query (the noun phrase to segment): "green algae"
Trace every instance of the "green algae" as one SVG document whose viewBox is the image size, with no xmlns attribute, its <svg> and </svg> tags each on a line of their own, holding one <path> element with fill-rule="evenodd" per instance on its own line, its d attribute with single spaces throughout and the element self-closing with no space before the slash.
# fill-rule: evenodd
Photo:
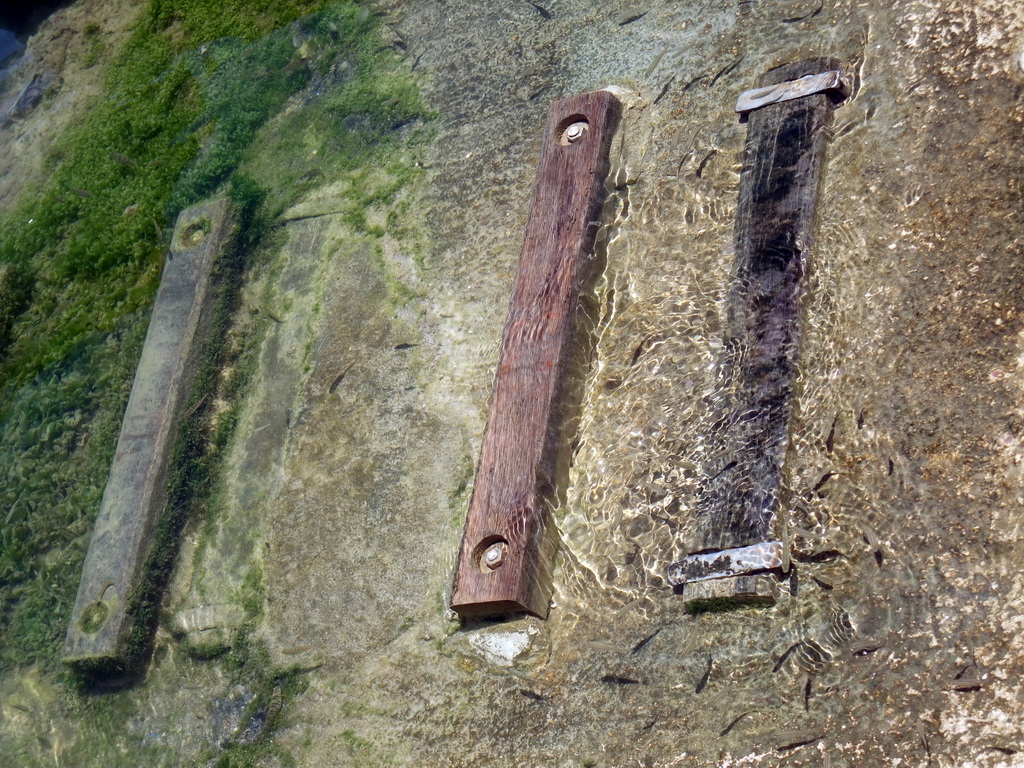
<svg viewBox="0 0 1024 768">
<path fill-rule="evenodd" d="M 390 136 L 395 125 L 425 114 L 414 86 L 400 71 L 376 78 L 380 69 L 396 70 L 396 57 L 372 35 L 377 21 L 354 3 L 339 4 L 284 29 L 273 30 L 318 4 L 286 2 L 216 4 L 155 2 L 126 46 L 108 68 L 106 94 L 82 126 L 58 142 L 48 161 L 51 173 L 41 189 L 28 190 L 0 222 L 0 261 L 8 278 L 2 308 L 11 343 L 0 367 L 4 383 L 0 451 L 4 459 L 0 488 L 8 513 L 0 540 L 0 606 L 12 628 L 0 643 L 0 659 L 53 658 L 63 611 L 28 611 L 37 582 L 59 583 L 66 604 L 80 562 L 88 521 L 98 504 L 141 335 L 137 330 L 157 287 L 169 218 L 181 207 L 225 185 L 253 213 L 242 228 L 240 253 L 270 232 L 283 200 L 276 183 L 274 206 L 259 207 L 269 188 L 233 171 L 247 154 L 250 167 L 259 165 L 260 154 L 248 149 L 258 129 L 291 95 L 336 64 L 342 50 L 351 70 L 307 132 L 320 138 L 321 173 L 356 167 L 398 140 Z M 217 419 L 211 435 L 186 426 L 174 487 L 178 510 L 190 494 L 199 498 L 212 470 L 206 451 L 223 449 L 234 427 L 231 408 Z M 261 168 L 288 166 L 288 148 L 282 145 Z M 41 569 L 32 554 L 57 548 L 63 554 Z M 359 122 L 360 130 L 346 130 L 343 143 L 328 138 L 346 120 Z M 230 380 L 225 393 L 231 399 L 242 393 L 245 376 Z M 208 365 L 207 385 L 224 359 Z M 387 200 L 396 186 L 376 196 Z"/>
<path fill-rule="evenodd" d="M 0 671 L 8 674 L 37 658 L 53 673 L 88 539 L 91 518 L 98 507 L 167 243 L 168 224 L 177 209 L 208 193 L 225 190 L 243 211 L 230 253 L 220 266 L 221 298 L 215 323 L 229 341 L 210 349 L 188 407 L 169 481 L 169 501 L 145 582 L 131 599 L 142 620 L 133 642 L 135 661 L 145 660 L 180 530 L 190 518 L 216 518 L 219 463 L 231 441 L 262 333 L 238 340 L 238 289 L 281 239 L 277 227 L 283 208 L 342 168 L 365 178 L 367 163 L 387 165 L 393 176 L 389 185 L 370 192 L 352 184 L 352 206 L 392 204 L 402 188 L 422 172 L 396 153 L 430 117 L 398 58 L 373 35 L 377 22 L 354 3 L 341 3 L 286 29 L 273 30 L 315 5 L 307 3 L 238 3 L 234 15 L 211 3 L 156 3 L 108 71 L 106 95 L 85 123 L 60 141 L 48 161 L 50 176 L 41 188 L 27 191 L 0 222 L 0 262 L 12 288 L 0 309 L 10 330 L 9 354 L 1 361 L 5 398 L 0 414 L 0 499 L 8 517 L 0 532 L 0 608 L 6 628 L 0 643 Z M 77 739 L 64 755 L 85 764 L 177 764 L 174 756 L 140 742 L 114 747 L 138 696 L 127 692 L 95 696 L 88 685 L 60 673 L 66 720 L 88 723 L 89 740 Z M 257 561 L 238 590 L 247 617 L 228 653 L 218 658 L 229 674 L 255 688 L 254 715 L 281 689 L 284 706 L 305 686 L 302 670 L 274 666 L 253 632 L 266 597 Z M 342 48 L 350 72 L 328 85 L 329 104 L 314 105 L 315 121 L 301 108 L 273 124 L 284 133 L 302 125 L 305 136 L 317 143 L 317 172 L 311 176 L 284 139 L 267 153 L 256 139 L 267 119 L 338 62 Z M 286 750 L 262 737 L 254 742 L 237 741 L 205 753 L 225 765 L 252 765 L 272 754 L 284 766 L 292 760 Z M 14 744 L 25 765 L 46 764 L 36 747 Z M 211 408 L 217 398 L 227 409 Z"/>
</svg>

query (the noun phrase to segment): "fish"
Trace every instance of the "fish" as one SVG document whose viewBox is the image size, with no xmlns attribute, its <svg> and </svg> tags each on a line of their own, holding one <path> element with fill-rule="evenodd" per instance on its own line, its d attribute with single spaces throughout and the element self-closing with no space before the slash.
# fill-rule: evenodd
<svg viewBox="0 0 1024 768">
<path fill-rule="evenodd" d="M 541 15 L 544 20 L 549 20 L 552 18 L 552 14 L 548 10 L 537 4 L 532 2 L 529 0 L 525 0 L 527 4 L 533 7 Z"/>
<path fill-rule="evenodd" d="M 641 19 L 648 14 L 648 10 L 638 14 L 631 15 L 623 21 L 619 22 L 619 26 L 625 26 L 637 21 Z"/>
<path fill-rule="evenodd" d="M 713 659 L 709 654 L 708 659 L 707 667 L 701 679 L 696 685 L 694 693 L 699 694 L 704 690 L 708 683 L 713 669 Z"/>
<path fill-rule="evenodd" d="M 631 685 L 640 684 L 639 680 L 634 679 L 617 675 L 612 675 L 605 675 L 601 678 L 601 682 L 606 683 L 620 685 Z"/>
<path fill-rule="evenodd" d="M 777 750 L 787 750 L 806 745 L 821 739 L 824 734 L 815 729 L 808 729 L 804 730 L 783 731 L 777 734 L 778 743 Z"/>
<path fill-rule="evenodd" d="M 658 627 L 654 632 L 642 639 L 632 648 L 631 653 L 636 654 L 643 650 L 661 631 L 662 627 Z"/>
<path fill-rule="evenodd" d="M 520 694 L 533 701 L 537 702 L 541 702 L 546 701 L 547 697 L 543 695 L 530 690 L 523 688 L 517 689 Z"/>
<path fill-rule="evenodd" d="M 736 717 L 719 733 L 719 737 L 723 737 L 730 733 L 743 718 L 758 711 L 757 708 L 743 712 Z"/>
<path fill-rule="evenodd" d="M 328 394 L 334 394 L 343 381 L 346 375 L 353 366 L 354 362 L 348 365 L 332 382 L 328 389 Z"/>
<path fill-rule="evenodd" d="M 115 151 L 111 153 L 111 157 L 120 165 L 126 165 L 136 167 L 139 165 L 136 160 L 120 152 Z"/>
</svg>

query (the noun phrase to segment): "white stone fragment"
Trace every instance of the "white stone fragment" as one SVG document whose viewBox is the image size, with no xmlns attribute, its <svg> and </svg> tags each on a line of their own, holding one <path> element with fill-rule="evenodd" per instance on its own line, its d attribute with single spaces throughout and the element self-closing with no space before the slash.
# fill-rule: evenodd
<svg viewBox="0 0 1024 768">
<path fill-rule="evenodd" d="M 487 660 L 499 666 L 511 667 L 514 661 L 528 649 L 536 630 L 531 631 L 493 632 L 485 634 L 474 634 L 469 637 L 469 643 Z"/>
</svg>

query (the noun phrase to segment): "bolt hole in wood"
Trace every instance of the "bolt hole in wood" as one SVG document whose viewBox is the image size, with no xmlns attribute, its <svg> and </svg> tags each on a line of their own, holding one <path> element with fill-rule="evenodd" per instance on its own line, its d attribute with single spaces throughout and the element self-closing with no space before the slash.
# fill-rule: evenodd
<svg viewBox="0 0 1024 768">
<path fill-rule="evenodd" d="M 599 91 L 554 102 L 549 113 L 521 255 L 509 305 L 479 462 L 453 585 L 451 608 L 463 617 L 503 616 L 526 613 L 545 618 L 550 604 L 552 562 L 556 541 L 548 510 L 556 505 L 564 484 L 578 396 L 577 364 L 584 355 L 585 289 L 596 270 L 594 221 L 600 219 L 611 139 L 620 116 L 620 104 L 610 92 Z"/>
<path fill-rule="evenodd" d="M 589 122 L 585 115 L 577 114 L 564 119 L 560 122 L 556 131 L 558 144 L 561 146 L 568 146 L 576 143 L 582 140 L 589 129 Z"/>
<path fill-rule="evenodd" d="M 508 554 L 509 544 L 503 537 L 493 535 L 484 539 L 478 546 L 474 556 L 480 571 L 485 574 L 493 573 L 505 563 Z"/>
<path fill-rule="evenodd" d="M 103 625 L 106 621 L 109 614 L 109 609 L 105 603 L 98 601 L 89 605 L 82 613 L 78 623 L 79 628 L 83 633 L 90 634 L 96 633 Z"/>
<path fill-rule="evenodd" d="M 193 248 L 201 244 L 206 237 L 211 227 L 211 222 L 207 216 L 188 225 L 182 232 L 180 236 L 180 246 L 187 249 Z"/>
</svg>

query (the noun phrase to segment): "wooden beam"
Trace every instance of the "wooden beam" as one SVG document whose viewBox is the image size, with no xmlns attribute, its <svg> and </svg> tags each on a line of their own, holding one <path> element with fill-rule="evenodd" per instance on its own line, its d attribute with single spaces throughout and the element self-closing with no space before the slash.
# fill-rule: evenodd
<svg viewBox="0 0 1024 768">
<path fill-rule="evenodd" d="M 523 612 L 543 617 L 548 613 L 553 542 L 547 511 L 555 497 L 556 473 L 565 445 L 562 429 L 569 389 L 568 374 L 574 346 L 581 291 L 588 276 L 609 165 L 610 142 L 620 114 L 620 105 L 611 93 L 600 91 L 557 101 L 550 109 L 522 251 L 505 326 L 483 443 L 454 582 L 451 607 L 463 617 L 504 615 Z"/>
<path fill-rule="evenodd" d="M 159 288 L 109 476 L 94 529 L 63 651 L 64 662 L 91 668 L 115 667 L 126 661 L 126 640 L 133 625 L 131 596 L 139 588 L 156 525 L 165 507 L 166 476 L 188 388 L 210 317 L 211 301 L 210 275 L 214 260 L 233 226 L 230 204 L 225 200 L 217 200 L 188 208 L 179 215 Z"/>
<path fill-rule="evenodd" d="M 670 566 L 670 582 L 677 585 L 702 578 L 737 578 L 732 567 L 706 574 L 708 558 L 696 555 L 769 543 L 780 504 L 783 465 L 789 442 L 789 426 L 801 341 L 801 311 L 808 257 L 813 245 L 816 202 L 831 121 L 837 98 L 836 90 L 772 101 L 784 90 L 764 87 L 755 92 L 765 105 L 751 107 L 736 223 L 736 264 L 729 296 L 724 365 L 727 389 L 709 441 L 712 452 L 697 508 L 697 528 L 689 543 L 690 557 Z M 794 84 L 798 79 L 837 69 L 837 62 L 830 59 L 810 59 L 772 70 L 758 80 L 761 87 L 790 82 L 790 89 L 797 91 L 812 78 Z M 729 563 L 737 559 L 726 555 L 715 562 Z M 714 591 L 719 599 L 723 593 L 722 584 Z"/>
</svg>

